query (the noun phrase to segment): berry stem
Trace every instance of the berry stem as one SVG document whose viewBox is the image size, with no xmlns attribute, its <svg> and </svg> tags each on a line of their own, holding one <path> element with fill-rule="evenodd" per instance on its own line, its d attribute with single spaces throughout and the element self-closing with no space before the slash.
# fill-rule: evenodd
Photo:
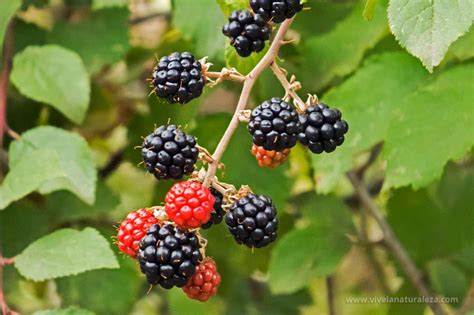
<svg viewBox="0 0 474 315">
<path fill-rule="evenodd" d="M 219 72 L 205 71 L 205 76 L 209 78 L 221 80 L 229 80 L 238 82 L 243 83 L 245 80 L 245 76 L 242 76 L 237 74 L 230 71 L 223 71 Z"/>
<path fill-rule="evenodd" d="M 213 155 L 214 162 L 210 164 L 205 178 L 203 184 L 208 187 L 214 179 L 219 163 L 233 135 L 239 124 L 239 118 L 240 112 L 246 108 L 254 84 L 256 80 L 266 68 L 267 68 L 274 62 L 283 43 L 284 36 L 289 29 L 293 21 L 293 18 L 285 20 L 281 25 L 271 44 L 269 49 L 267 52 L 259 62 L 251 71 L 248 75 L 244 77 L 243 86 L 238 103 L 233 116 Z"/>
<path fill-rule="evenodd" d="M 295 104 L 298 109 L 298 111 L 303 112 L 306 110 L 306 106 L 305 102 L 301 99 L 295 91 L 291 84 L 288 80 L 283 70 L 277 65 L 276 61 L 271 64 L 271 68 L 274 74 L 280 82 L 284 88 L 287 94 L 288 95 L 292 98 Z"/>
<path fill-rule="evenodd" d="M 364 208 L 366 209 L 368 214 L 372 216 L 380 227 L 383 232 L 385 244 L 399 263 L 406 275 L 418 292 L 419 295 L 426 298 L 425 302 L 431 309 L 435 315 L 445 315 L 445 312 L 439 303 L 431 302 L 435 300 L 427 285 L 424 283 L 423 274 L 417 267 L 407 252 L 394 233 L 391 227 L 372 199 L 365 185 L 354 172 L 350 172 L 346 175 L 353 186 L 355 192 Z"/>
</svg>

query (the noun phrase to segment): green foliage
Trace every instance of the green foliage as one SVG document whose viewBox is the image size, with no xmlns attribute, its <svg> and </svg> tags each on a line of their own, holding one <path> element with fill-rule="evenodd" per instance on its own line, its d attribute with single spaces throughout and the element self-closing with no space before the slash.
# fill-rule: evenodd
<svg viewBox="0 0 474 315">
<path fill-rule="evenodd" d="M 83 120 L 89 104 L 90 92 L 90 79 L 79 56 L 74 52 L 56 45 L 48 45 L 39 47 L 31 46 L 15 56 L 11 78 L 12 81 L 21 93 L 28 97 L 37 101 L 49 104 L 56 108 L 72 121 L 79 124 Z"/>
<path fill-rule="evenodd" d="M 43 237 L 32 243 L 20 254 L 16 256 L 15 262 L 15 266 L 22 275 L 27 278 L 36 281 L 41 281 L 49 279 L 73 275 L 90 270 L 105 268 L 119 268 L 118 263 L 106 240 L 99 234 L 97 230 L 91 228 L 87 228 L 82 231 L 70 229 L 62 229 Z"/>
<path fill-rule="evenodd" d="M 391 0 L 388 9 L 388 15 L 391 29 L 394 34 L 401 45 L 407 49 L 410 53 L 419 58 L 430 72 L 441 62 L 449 47 L 457 38 L 468 31 L 474 18 L 474 2 L 467 0 L 459 0 L 454 6 L 451 0 L 440 0 L 436 1 L 426 0 L 417 1 L 401 0 Z"/>
<path fill-rule="evenodd" d="M 51 310 L 39 311 L 32 314 L 34 315 L 94 315 L 94 313 L 86 310 L 74 307 L 69 307 L 71 308 L 63 309 L 57 309 Z"/>
<path fill-rule="evenodd" d="M 226 42 L 225 49 L 225 59 L 227 67 L 238 69 L 236 70 L 243 74 L 248 74 L 258 63 L 268 50 L 269 46 L 267 45 L 261 52 L 252 54 L 251 56 L 244 58 L 237 54 L 236 50 L 231 46 L 229 42 Z"/>
<path fill-rule="evenodd" d="M 92 8 L 95 10 L 99 10 L 104 8 L 117 7 L 126 7 L 128 3 L 128 1 L 126 0 L 93 0 L 92 3 Z"/>
<path fill-rule="evenodd" d="M 433 260 L 428 266 L 430 281 L 435 289 L 438 293 L 448 297 L 458 297 L 459 299 L 457 305 L 461 305 L 464 297 L 469 289 L 469 283 L 467 278 L 465 274 L 457 266 L 446 260 Z"/>
<path fill-rule="evenodd" d="M 3 46 L 4 37 L 10 18 L 14 15 L 16 11 L 19 7 L 21 3 L 21 0 L 11 0 L 13 1 L 8 1 L 3 4 L 2 5 L 2 10 L 0 10 L 0 43 Z"/>
</svg>

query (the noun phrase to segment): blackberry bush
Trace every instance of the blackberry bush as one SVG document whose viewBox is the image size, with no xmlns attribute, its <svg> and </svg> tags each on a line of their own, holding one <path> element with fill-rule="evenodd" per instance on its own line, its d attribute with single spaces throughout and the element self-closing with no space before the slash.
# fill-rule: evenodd
<svg viewBox="0 0 474 315">
<path fill-rule="evenodd" d="M 253 143 L 258 146 L 262 147 L 266 150 L 282 151 L 293 147 L 297 142 L 299 132 L 301 132 L 301 125 L 297 113 L 290 104 L 277 97 L 266 101 L 254 109 L 251 114 L 250 121 L 248 125 L 248 129 L 253 138 Z"/>
<path fill-rule="evenodd" d="M 146 137 L 142 146 L 142 156 L 146 169 L 155 176 L 158 180 L 167 179 L 181 179 L 186 175 L 190 175 L 194 170 L 198 158 L 199 152 L 196 146 L 196 139 L 191 135 L 186 134 L 175 125 L 164 125 L 159 127 L 151 134 Z"/>
<path fill-rule="evenodd" d="M 213 210 L 212 209 L 210 220 L 206 223 L 201 226 L 204 229 L 208 229 L 212 226 L 221 223 L 225 214 L 225 212 L 222 206 L 223 206 L 223 195 L 219 192 L 216 190 L 210 187 L 210 191 L 214 197 L 214 201 Z"/>
<path fill-rule="evenodd" d="M 224 26 L 222 30 L 223 34 L 230 38 L 230 42 L 240 56 L 247 57 L 253 52 L 259 52 L 263 50 L 265 46 L 265 42 L 270 38 L 270 29 L 265 20 L 258 14 L 255 15 L 251 12 L 247 10 L 242 10 L 240 11 L 234 11 L 230 14 L 228 22 Z"/>
<path fill-rule="evenodd" d="M 251 248 L 255 247 L 258 248 L 264 247 L 275 240 L 277 236 L 278 220 L 276 216 L 276 210 L 272 203 L 272 201 L 269 197 L 262 195 L 256 195 L 251 193 L 246 196 L 241 198 L 232 205 L 230 211 L 226 216 L 225 221 L 231 234 L 233 235 L 238 244 L 243 244 Z"/>
<path fill-rule="evenodd" d="M 179 53 L 175 52 L 167 56 L 162 57 L 154 69 L 152 76 L 152 86 L 157 96 L 165 99 L 170 103 L 180 103 L 184 104 L 201 95 L 205 84 L 206 80 L 202 73 L 202 66 L 200 62 L 196 60 L 192 54 L 188 52 Z"/>
<path fill-rule="evenodd" d="M 147 282 L 153 285 L 159 285 L 168 290 L 174 286 L 183 287 L 193 275 L 202 258 L 200 250 L 199 240 L 196 234 L 192 232 L 184 231 L 170 224 L 166 224 L 162 226 L 156 224 L 150 227 L 147 234 L 140 243 L 140 247 L 138 257 L 141 271 L 146 275 Z"/>
<path fill-rule="evenodd" d="M 276 23 L 280 23 L 287 19 L 291 18 L 297 13 L 303 9 L 303 5 L 302 5 L 300 0 L 250 0 L 250 4 L 253 12 L 263 17 L 267 21 L 271 21 Z"/>
<path fill-rule="evenodd" d="M 304 114 L 300 115 L 300 122 L 303 127 L 302 132 L 299 132 L 298 139 L 301 143 L 309 148 L 313 153 L 318 154 L 325 152 L 329 153 L 333 151 L 344 142 L 344 136 L 348 130 L 348 125 L 345 120 L 341 119 L 342 115 L 339 110 L 330 108 L 326 105 L 321 103 L 307 108 Z"/>
</svg>

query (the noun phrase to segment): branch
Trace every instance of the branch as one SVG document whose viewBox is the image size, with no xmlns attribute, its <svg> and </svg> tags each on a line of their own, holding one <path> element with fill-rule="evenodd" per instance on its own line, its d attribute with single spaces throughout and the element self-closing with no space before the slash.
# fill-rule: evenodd
<svg viewBox="0 0 474 315">
<path fill-rule="evenodd" d="M 233 116 L 212 157 L 214 161 L 210 164 L 205 178 L 203 184 L 208 187 L 211 183 L 214 177 L 221 159 L 239 123 L 239 113 L 246 108 L 253 86 L 256 80 L 266 68 L 268 68 L 274 61 L 280 49 L 283 44 L 283 40 L 285 35 L 292 23 L 294 19 L 289 19 L 282 23 L 268 51 L 260 61 L 254 68 L 245 78 L 240 97 Z"/>
<path fill-rule="evenodd" d="M 281 83 L 285 90 L 287 95 L 289 95 L 293 100 L 299 111 L 303 112 L 307 109 L 306 108 L 305 102 L 301 99 L 295 91 L 292 85 L 287 79 L 285 72 L 278 66 L 276 62 L 271 63 L 271 68 L 273 72 L 278 79 Z"/>
<path fill-rule="evenodd" d="M 363 206 L 367 211 L 375 220 L 383 231 L 385 244 L 399 263 L 408 278 L 417 291 L 420 296 L 425 297 L 430 301 L 434 301 L 433 296 L 423 280 L 423 276 L 394 233 L 391 227 L 372 199 L 364 184 L 355 173 L 351 172 L 347 174 L 347 176 L 354 188 L 356 194 L 360 200 Z M 427 302 L 427 304 L 431 309 L 435 315 L 444 315 L 446 314 L 440 304 L 432 302 Z"/>
<path fill-rule="evenodd" d="M 0 75 L 0 148 L 3 144 L 3 136 L 6 131 L 12 129 L 7 128 L 6 115 L 6 107 L 8 84 L 10 74 L 12 57 L 13 53 L 13 28 L 14 24 L 13 20 L 10 20 L 7 27 L 4 39 L 3 54 L 2 71 Z"/>
</svg>

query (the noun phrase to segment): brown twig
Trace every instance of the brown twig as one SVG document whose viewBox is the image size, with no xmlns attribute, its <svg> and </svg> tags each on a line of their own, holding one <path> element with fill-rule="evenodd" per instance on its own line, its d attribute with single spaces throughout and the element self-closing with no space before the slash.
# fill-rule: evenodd
<svg viewBox="0 0 474 315">
<path fill-rule="evenodd" d="M 274 61 L 283 43 L 283 39 L 285 35 L 292 23 L 294 19 L 289 19 L 282 23 L 268 51 L 264 56 L 245 78 L 243 82 L 243 86 L 238 103 L 233 116 L 213 155 L 214 162 L 210 164 L 205 178 L 203 183 L 205 186 L 209 186 L 216 173 L 219 163 L 233 135 L 239 124 L 239 113 L 246 108 L 252 89 L 256 80 L 266 68 L 268 68 Z"/>
<path fill-rule="evenodd" d="M 327 276 L 329 277 L 326 277 L 327 300 L 328 306 L 328 315 L 335 315 L 336 313 L 335 309 L 334 294 L 334 280 L 332 276 Z"/>
<path fill-rule="evenodd" d="M 13 39 L 14 41 L 13 33 L 14 21 L 10 20 L 7 27 L 4 39 L 3 52 L 2 70 L 0 76 L 0 148 L 3 144 L 3 136 L 7 129 L 6 114 L 6 106 L 8 85 L 11 68 L 11 64 L 13 52 Z"/>
<path fill-rule="evenodd" d="M 394 233 L 391 227 L 372 199 L 364 184 L 355 173 L 349 172 L 347 176 L 354 188 L 356 194 L 360 200 L 363 206 L 367 211 L 375 220 L 383 231 L 385 244 L 392 254 L 396 259 L 405 273 L 409 280 L 418 292 L 419 296 L 426 297 L 427 303 L 435 315 L 445 315 L 445 312 L 439 303 L 432 302 L 434 299 L 432 294 L 424 282 L 423 276 Z"/>
<path fill-rule="evenodd" d="M 271 68 L 273 72 L 284 88 L 286 93 L 292 98 L 296 106 L 300 112 L 305 112 L 306 108 L 305 102 L 301 99 L 295 91 L 292 85 L 288 80 L 284 71 L 278 66 L 276 62 L 271 63 Z"/>
</svg>

